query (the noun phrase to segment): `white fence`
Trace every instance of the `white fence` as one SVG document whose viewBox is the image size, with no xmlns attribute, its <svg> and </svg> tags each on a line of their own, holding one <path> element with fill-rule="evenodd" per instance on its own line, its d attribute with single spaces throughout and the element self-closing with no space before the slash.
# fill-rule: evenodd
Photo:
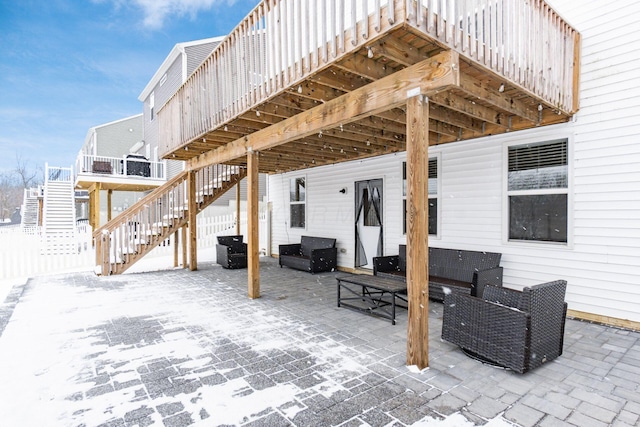
<svg viewBox="0 0 640 427">
<path fill-rule="evenodd" d="M 94 262 L 95 257 L 91 245 L 91 230 L 79 228 L 75 236 L 71 236 L 67 239 L 77 246 L 77 252 L 73 254 L 61 254 L 43 255 L 42 252 L 46 245 L 37 229 L 25 232 L 18 226 L 0 227 L 0 279 L 9 279 L 21 277 L 28 277 L 45 274 L 81 269 L 90 269 Z"/>
<path fill-rule="evenodd" d="M 18 226 L 5 226 L 0 228 L 0 280 L 60 273 L 71 271 L 94 271 L 95 255 L 91 240 L 92 236 L 89 226 L 79 226 L 74 239 L 78 250 L 73 254 L 45 255 L 41 254 L 44 243 L 39 233 L 35 232 L 27 234 Z M 206 261 L 214 259 L 214 249 L 217 235 L 236 234 L 235 214 L 197 217 L 197 225 L 198 249 L 204 250 L 198 254 L 198 258 Z M 171 261 L 166 264 L 166 268 L 173 268 L 174 241 L 172 237 L 169 243 L 156 248 L 138 263 L 143 263 L 147 260 L 162 257 L 171 257 Z M 268 231 L 268 212 L 260 212 L 260 250 L 262 254 L 268 254 L 269 242 Z M 241 212 L 241 234 L 246 235 L 246 212 Z"/>
</svg>

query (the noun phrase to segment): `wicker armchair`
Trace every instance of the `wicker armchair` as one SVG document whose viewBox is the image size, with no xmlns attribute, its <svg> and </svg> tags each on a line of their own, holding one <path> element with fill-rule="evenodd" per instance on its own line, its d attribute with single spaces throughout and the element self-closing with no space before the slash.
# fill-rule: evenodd
<svg viewBox="0 0 640 427">
<path fill-rule="evenodd" d="M 247 268 L 247 244 L 243 242 L 243 235 L 235 235 L 233 236 L 217 236 L 218 243 L 216 246 L 216 262 L 225 268 L 232 269 Z"/>
<path fill-rule="evenodd" d="M 525 288 L 522 292 L 502 287 L 486 286 L 482 298 L 472 296 L 455 291 L 445 295 L 442 334 L 442 338 L 459 346 L 467 353 L 480 359 L 522 373 L 526 372 L 561 355 L 563 350 L 564 329 L 567 305 L 564 301 L 567 281 L 559 280 Z"/>
</svg>

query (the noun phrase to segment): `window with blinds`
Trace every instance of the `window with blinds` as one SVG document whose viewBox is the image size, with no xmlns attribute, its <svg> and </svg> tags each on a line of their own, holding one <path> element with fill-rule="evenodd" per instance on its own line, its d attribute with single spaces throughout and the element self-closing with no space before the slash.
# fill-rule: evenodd
<svg viewBox="0 0 640 427">
<path fill-rule="evenodd" d="M 509 191 L 554 188 L 566 188 L 568 183 L 567 140 L 563 140 L 554 142 L 530 145 L 509 147 L 508 162 L 508 187 Z"/>
<path fill-rule="evenodd" d="M 509 240 L 517 240 L 567 243 L 568 211 L 568 140 L 558 140 L 542 143 L 512 146 L 508 148 L 508 198 L 509 220 Z"/>
</svg>

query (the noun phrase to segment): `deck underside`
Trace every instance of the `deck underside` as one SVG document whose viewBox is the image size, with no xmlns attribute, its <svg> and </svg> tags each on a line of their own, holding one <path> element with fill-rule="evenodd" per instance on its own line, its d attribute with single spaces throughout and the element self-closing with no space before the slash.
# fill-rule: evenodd
<svg viewBox="0 0 640 427">
<path fill-rule="evenodd" d="M 196 159 L 203 154 L 219 148 L 332 100 L 337 99 L 354 90 L 364 87 L 444 51 L 445 47 L 411 26 L 401 25 L 368 41 L 366 45 L 309 74 L 303 81 L 295 83 L 247 111 L 208 131 L 200 137 L 166 154 L 166 158 L 184 160 Z M 459 84 L 447 87 L 429 95 L 429 145 L 435 145 L 569 121 L 570 115 L 559 111 L 539 98 L 460 55 Z M 318 132 L 259 152 L 259 170 L 265 173 L 278 173 L 376 156 L 405 150 L 406 130 L 406 109 L 402 105 L 347 123 L 329 122 Z M 226 163 L 246 166 L 246 156 L 241 155 Z"/>
</svg>

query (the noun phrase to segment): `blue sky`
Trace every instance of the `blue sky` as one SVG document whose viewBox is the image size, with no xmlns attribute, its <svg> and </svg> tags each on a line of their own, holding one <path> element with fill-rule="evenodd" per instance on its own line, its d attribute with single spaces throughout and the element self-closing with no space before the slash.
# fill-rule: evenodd
<svg viewBox="0 0 640 427">
<path fill-rule="evenodd" d="M 44 163 L 65 167 L 73 165 L 90 127 L 142 113 L 142 103 L 136 99 L 176 43 L 228 34 L 258 4 L 256 0 L 0 0 L 0 154 L 0 172 L 15 169 L 17 155 L 32 168 L 44 167 Z"/>
</svg>

